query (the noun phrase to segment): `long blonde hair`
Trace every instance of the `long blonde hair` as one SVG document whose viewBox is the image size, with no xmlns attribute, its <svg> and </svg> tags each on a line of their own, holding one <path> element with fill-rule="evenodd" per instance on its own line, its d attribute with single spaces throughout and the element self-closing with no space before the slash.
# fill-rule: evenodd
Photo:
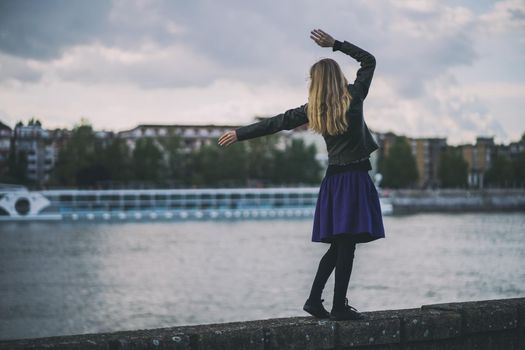
<svg viewBox="0 0 525 350">
<path fill-rule="evenodd" d="M 346 131 L 348 127 L 348 121 L 346 117 L 346 112 L 352 100 L 352 97 L 349 92 L 347 87 L 348 83 L 337 62 L 332 59 L 326 58 L 315 63 L 310 69 L 310 83 L 307 110 L 307 114 L 309 122 L 309 129 L 317 133 L 324 135 L 335 135 L 340 134 Z"/>
</svg>

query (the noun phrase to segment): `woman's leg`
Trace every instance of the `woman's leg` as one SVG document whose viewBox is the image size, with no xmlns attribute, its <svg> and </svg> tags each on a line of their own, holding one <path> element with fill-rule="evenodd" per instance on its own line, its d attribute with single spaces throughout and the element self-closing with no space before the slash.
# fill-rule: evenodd
<svg viewBox="0 0 525 350">
<path fill-rule="evenodd" d="M 328 250 L 321 259 L 319 263 L 318 269 L 314 279 L 309 298 L 312 301 L 320 301 L 323 290 L 329 277 L 334 269 L 336 265 L 337 257 L 337 252 L 335 244 L 332 242 Z"/>
<path fill-rule="evenodd" d="M 356 243 L 351 237 L 340 236 L 335 242 L 337 249 L 337 259 L 335 269 L 335 277 L 333 303 L 333 309 L 340 310 L 344 309 L 346 295 L 352 270 Z"/>
</svg>

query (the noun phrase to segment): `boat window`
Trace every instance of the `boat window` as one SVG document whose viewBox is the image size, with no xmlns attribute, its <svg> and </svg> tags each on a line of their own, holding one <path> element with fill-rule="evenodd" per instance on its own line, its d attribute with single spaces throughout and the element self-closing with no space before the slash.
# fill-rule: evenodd
<svg viewBox="0 0 525 350">
<path fill-rule="evenodd" d="M 71 202 L 73 200 L 73 196 L 71 195 L 60 195 L 59 198 L 60 201 L 63 202 Z"/>
<path fill-rule="evenodd" d="M 103 201 L 117 201 L 119 200 L 119 196 L 117 195 L 101 195 L 100 198 Z"/>
<path fill-rule="evenodd" d="M 128 203 L 124 205 L 124 210 L 132 210 L 136 208 L 135 203 Z"/>
<path fill-rule="evenodd" d="M 140 197 L 139 195 L 140 200 L 144 200 L 146 201 L 151 199 L 151 196 L 148 194 L 140 194 Z"/>
</svg>

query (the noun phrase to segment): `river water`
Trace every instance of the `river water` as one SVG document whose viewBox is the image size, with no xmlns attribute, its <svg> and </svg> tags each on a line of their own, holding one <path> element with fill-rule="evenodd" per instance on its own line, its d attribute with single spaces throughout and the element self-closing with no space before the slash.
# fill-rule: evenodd
<svg viewBox="0 0 525 350">
<path fill-rule="evenodd" d="M 312 219 L 137 223 L 0 223 L 0 339 L 12 339 L 137 329 L 308 315 L 302 311 L 319 261 L 329 245 L 310 241 Z M 349 303 L 360 311 L 367 311 L 418 307 L 424 304 L 525 296 L 525 213 L 469 213 L 465 214 L 424 214 L 384 217 L 386 239 L 357 245 L 348 294 Z M 332 274 L 323 293 L 326 309 L 331 307 L 333 286 Z"/>
</svg>

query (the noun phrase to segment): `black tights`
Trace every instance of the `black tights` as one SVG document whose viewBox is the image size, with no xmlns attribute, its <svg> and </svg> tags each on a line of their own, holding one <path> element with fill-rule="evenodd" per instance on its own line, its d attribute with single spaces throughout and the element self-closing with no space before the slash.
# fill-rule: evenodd
<svg viewBox="0 0 525 350">
<path fill-rule="evenodd" d="M 334 238 L 336 239 L 332 242 L 328 250 L 321 259 L 319 265 L 312 287 L 309 299 L 318 302 L 321 298 L 322 292 L 329 277 L 335 267 L 335 277 L 333 301 L 333 309 L 341 309 L 344 305 L 344 301 L 348 287 L 353 264 L 356 242 L 349 237 L 342 236 Z"/>
</svg>

